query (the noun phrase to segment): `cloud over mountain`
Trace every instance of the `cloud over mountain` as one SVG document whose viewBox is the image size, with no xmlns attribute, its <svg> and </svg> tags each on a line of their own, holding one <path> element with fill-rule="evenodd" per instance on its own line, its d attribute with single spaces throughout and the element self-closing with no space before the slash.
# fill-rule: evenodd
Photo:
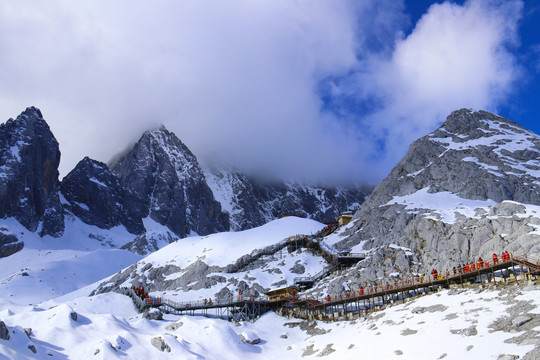
<svg viewBox="0 0 540 360">
<path fill-rule="evenodd" d="M 150 7 L 138 1 L 68 3 L 55 1 L 44 4 L 26 1 L 0 5 L 0 62 L 1 66 L 0 103 L 6 119 L 33 103 L 43 110 L 60 142 L 64 154 L 61 172 L 66 174 L 84 154 L 103 161 L 109 160 L 120 144 L 135 140 L 145 130 L 161 122 L 177 134 L 199 157 L 227 161 L 245 170 L 275 176 L 320 178 L 324 180 L 359 179 L 369 174 L 380 179 L 404 152 L 406 143 L 438 125 L 450 110 L 462 107 L 494 109 L 506 95 L 519 74 L 508 47 L 516 42 L 516 27 L 522 11 L 522 1 L 471 0 L 462 5 L 447 3 L 432 6 L 409 34 L 405 2 L 387 1 L 297 1 L 178 2 L 163 0 Z"/>
</svg>

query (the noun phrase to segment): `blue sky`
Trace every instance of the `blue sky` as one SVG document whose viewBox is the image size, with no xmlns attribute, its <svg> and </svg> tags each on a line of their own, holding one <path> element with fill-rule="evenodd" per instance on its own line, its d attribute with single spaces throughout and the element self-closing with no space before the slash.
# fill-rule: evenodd
<svg viewBox="0 0 540 360">
<path fill-rule="evenodd" d="M 412 141 L 436 129 L 452 111 L 463 107 L 493 111 L 540 133 L 538 96 L 540 88 L 540 2 L 515 0 L 478 0 L 435 2 L 416 0 L 270 0 L 192 1 L 158 0 L 150 7 L 142 0 L 49 1 L 22 0 L 0 4 L 0 120 L 16 116 L 30 104 L 40 108 L 61 146 L 61 176 L 70 171 L 84 155 L 105 162 L 137 140 L 143 131 L 162 125 L 175 132 L 203 163 L 225 163 L 251 173 L 282 178 L 326 181 L 377 181 L 384 177 L 404 154 Z"/>
<path fill-rule="evenodd" d="M 523 1 L 523 8 L 522 17 L 519 22 L 519 44 L 511 49 L 516 58 L 516 60 L 522 69 L 522 75 L 519 81 L 519 85 L 512 91 L 507 100 L 499 105 L 497 113 L 506 117 L 540 134 L 540 21 L 540 1 L 534 0 Z M 411 14 L 411 23 L 415 24 L 418 20 L 435 1 L 415 0 L 406 2 L 407 11 Z M 463 4 L 463 1 L 455 1 L 459 4 Z"/>
</svg>

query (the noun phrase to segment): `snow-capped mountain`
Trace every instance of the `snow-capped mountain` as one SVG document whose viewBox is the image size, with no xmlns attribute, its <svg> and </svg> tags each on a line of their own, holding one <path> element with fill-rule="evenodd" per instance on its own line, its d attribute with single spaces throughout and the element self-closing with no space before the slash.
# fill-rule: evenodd
<svg viewBox="0 0 540 360">
<path fill-rule="evenodd" d="M 267 183 L 253 179 L 237 171 L 202 169 L 196 157 L 175 134 L 162 127 L 145 133 L 131 148 L 113 161 L 110 166 L 86 157 L 60 182 L 58 178 L 58 167 L 60 159 L 59 145 L 39 110 L 31 106 L 15 120 L 11 119 L 0 128 L 0 218 L 14 218 L 31 231 L 37 231 L 42 235 L 62 236 L 66 225 L 65 216 L 77 218 L 100 229 L 111 229 L 120 225 L 134 236 L 125 247 L 144 255 L 164 244 L 189 235 L 202 235 L 231 230 L 242 230 L 259 226 L 285 214 L 292 214 L 324 221 L 334 221 L 341 212 L 362 202 L 372 188 L 368 186 L 340 188 L 303 185 L 280 182 Z M 8 227 L 1 227 L 0 254 L 6 256 L 20 250 L 24 243 Z M 164 227 L 156 230 L 155 223 Z"/>
<path fill-rule="evenodd" d="M 357 267 L 365 269 L 358 278 L 359 282 L 372 281 L 393 273 L 398 277 L 417 272 L 424 273 L 433 267 L 443 271 L 473 258 L 490 255 L 503 249 L 531 255 L 540 253 L 540 234 L 538 230 L 540 209 L 540 136 L 507 119 L 487 112 L 462 109 L 451 114 L 438 130 L 415 141 L 410 147 L 408 152 L 384 180 L 380 182 L 355 215 L 348 229 L 333 237 L 332 243 L 341 248 L 369 251 L 373 254 Z"/>
<path fill-rule="evenodd" d="M 59 146 L 50 129 L 39 110 L 33 107 L 28 108 L 14 120 L 10 119 L 4 124 L 0 124 L 0 218 L 13 217 L 31 231 L 37 231 L 42 235 L 61 236 L 64 230 L 63 213 L 58 190 L 58 167 L 60 160 Z"/>
<path fill-rule="evenodd" d="M 122 286 L 144 285 L 151 295 L 179 301 L 225 298 L 239 292 L 252 295 L 294 282 L 295 277 L 325 273 L 308 292 L 315 297 L 380 282 L 427 272 L 433 267 L 441 271 L 456 264 L 507 250 L 515 254 L 540 255 L 540 205 L 538 201 L 539 136 L 503 118 L 488 113 L 463 110 L 452 113 L 441 128 L 412 144 L 408 154 L 401 160 L 354 216 L 353 222 L 321 240 L 325 247 L 362 252 L 368 257 L 353 267 L 326 272 L 329 262 L 315 250 L 282 242 L 318 232 L 325 224 L 307 218 L 285 217 L 248 230 L 187 237 L 181 240 L 168 228 L 170 219 L 159 205 L 168 182 L 192 177 L 205 184 L 230 217 L 232 226 L 255 227 L 255 215 L 242 223 L 242 211 L 259 212 L 261 221 L 273 211 L 290 213 L 292 208 L 272 208 L 264 196 L 276 196 L 281 202 L 308 201 L 316 211 L 325 208 L 323 197 L 341 196 L 285 184 L 261 191 L 256 181 L 230 171 L 210 172 L 201 169 L 194 156 L 181 148 L 171 133 L 162 128 L 148 133 L 109 170 L 105 164 L 86 158 L 62 181 L 58 204 L 63 210 L 63 235 L 56 239 L 43 235 L 11 214 L 0 221 L 0 243 L 17 244 L 14 238 L 25 241 L 25 248 L 0 261 L 0 355 L 12 359 L 87 358 L 294 358 L 314 356 L 331 359 L 358 358 L 461 358 L 538 359 L 539 291 L 534 282 L 500 287 L 485 284 L 478 288 L 445 290 L 401 304 L 392 304 L 370 315 L 360 315 L 353 321 L 328 323 L 285 318 L 269 312 L 256 321 L 233 323 L 214 318 L 165 314 L 163 320 L 151 320 L 138 312 L 129 298 L 109 291 Z M 178 199 L 191 199 L 187 194 L 166 204 L 170 210 L 183 209 Z M 139 254 L 154 252 L 144 258 Z"/>
<path fill-rule="evenodd" d="M 229 230 L 228 216 L 221 211 L 221 206 L 214 198 L 196 158 L 186 146 L 172 133 L 162 127 L 156 130 L 145 132 L 138 142 L 123 156 L 110 165 L 111 171 L 117 175 L 122 185 L 132 192 L 134 205 L 144 217 L 148 216 L 160 224 L 165 225 L 181 238 L 191 234 L 197 234 L 204 235 L 216 232 Z"/>
</svg>

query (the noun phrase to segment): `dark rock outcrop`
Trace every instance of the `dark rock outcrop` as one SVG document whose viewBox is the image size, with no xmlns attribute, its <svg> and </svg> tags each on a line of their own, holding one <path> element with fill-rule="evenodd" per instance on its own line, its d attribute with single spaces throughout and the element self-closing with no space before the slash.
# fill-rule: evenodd
<svg viewBox="0 0 540 360">
<path fill-rule="evenodd" d="M 58 143 L 51 132 L 40 111 L 33 107 L 29 107 L 14 120 L 10 119 L 4 124 L 0 124 L 0 218 L 13 217 L 31 232 L 39 230 L 40 236 L 49 235 L 57 237 L 63 235 L 64 225 L 63 211 L 58 192 L 58 167 L 60 160 L 60 153 Z"/>
<path fill-rule="evenodd" d="M 9 256 L 21 250 L 24 246 L 24 242 L 20 241 L 15 235 L 10 233 L 6 233 L 7 229 L 3 228 L 0 228 L 0 258 Z"/>
<path fill-rule="evenodd" d="M 65 208 L 84 222 L 105 229 L 109 229 L 115 226 L 124 225 L 129 232 L 136 234 L 141 234 L 145 231 L 142 221 L 143 213 L 134 201 L 131 193 L 121 185 L 119 180 L 108 168 L 105 164 L 86 157 L 61 181 L 61 192 L 69 204 L 65 204 Z"/>
<path fill-rule="evenodd" d="M 10 338 L 10 336 L 9 331 L 7 327 L 3 321 L 0 321 L 0 339 L 7 340 L 11 339 Z"/>
<path fill-rule="evenodd" d="M 166 226 L 179 236 L 183 237 L 193 233 L 204 235 L 229 229 L 229 220 L 227 215 L 221 211 L 221 206 L 214 198 L 196 158 L 186 146 L 172 133 L 162 127 L 160 129 L 146 132 L 127 154 L 111 165 L 111 169 L 119 178 L 122 185 L 131 191 L 134 196 L 134 205 L 138 208 L 137 212 L 142 213 L 159 223 Z"/>
</svg>

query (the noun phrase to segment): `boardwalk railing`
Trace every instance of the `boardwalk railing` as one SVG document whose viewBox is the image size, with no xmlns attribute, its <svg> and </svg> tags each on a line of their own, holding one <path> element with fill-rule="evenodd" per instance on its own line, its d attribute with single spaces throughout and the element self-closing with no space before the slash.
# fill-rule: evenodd
<svg viewBox="0 0 540 360">
<path fill-rule="evenodd" d="M 395 299 L 404 299 L 413 293 L 417 295 L 421 292 L 425 293 L 441 287 L 448 287 L 452 284 L 462 284 L 478 280 L 483 283 L 485 278 L 488 282 L 491 274 L 491 280 L 501 277 L 506 281 L 510 275 L 508 270 L 512 269 L 512 273 L 529 276 L 540 276 L 540 261 L 522 256 L 515 256 L 510 254 L 508 259 L 495 262 L 483 262 L 473 270 L 452 272 L 439 275 L 435 277 L 431 276 L 423 277 L 417 276 L 391 284 L 383 283 L 344 293 L 315 298 L 303 295 L 276 302 L 269 302 L 266 296 L 253 297 L 244 295 L 232 296 L 228 299 L 204 300 L 181 302 L 152 297 L 144 299 L 139 298 L 133 290 L 126 288 L 121 288 L 121 293 L 130 296 L 140 311 L 156 307 L 166 312 L 195 314 L 195 310 L 202 310 L 205 315 L 208 309 L 225 309 L 237 319 L 254 319 L 269 309 L 270 305 L 275 306 L 286 302 L 289 309 L 298 309 L 306 314 L 312 312 L 321 316 L 331 309 L 333 319 L 335 311 L 341 305 L 343 313 L 348 310 L 347 304 L 355 303 L 355 309 L 372 309 Z M 294 281 L 308 281 L 325 276 L 328 269 L 324 269 L 313 277 L 297 278 Z"/>
<path fill-rule="evenodd" d="M 294 284 L 298 286 L 301 286 L 307 284 L 312 284 L 316 282 L 327 275 L 331 273 L 336 267 L 332 265 L 326 267 L 325 268 L 314 275 L 309 277 L 295 277 L 294 280 Z"/>
</svg>

